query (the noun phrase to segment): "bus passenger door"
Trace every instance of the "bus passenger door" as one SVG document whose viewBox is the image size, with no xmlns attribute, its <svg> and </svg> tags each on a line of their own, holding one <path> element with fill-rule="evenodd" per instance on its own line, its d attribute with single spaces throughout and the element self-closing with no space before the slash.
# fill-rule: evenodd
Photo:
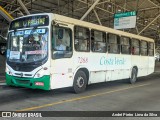
<svg viewBox="0 0 160 120">
<path fill-rule="evenodd" d="M 72 30 L 69 28 L 65 26 L 64 27 L 60 25 L 57 26 L 53 25 L 52 33 L 51 46 L 52 47 L 51 54 L 52 57 L 51 62 L 51 88 L 54 89 L 58 88 L 69 87 L 73 85 L 73 72 L 72 68 L 73 68 L 71 63 L 73 62 L 72 59 L 73 50 L 72 43 Z"/>
</svg>

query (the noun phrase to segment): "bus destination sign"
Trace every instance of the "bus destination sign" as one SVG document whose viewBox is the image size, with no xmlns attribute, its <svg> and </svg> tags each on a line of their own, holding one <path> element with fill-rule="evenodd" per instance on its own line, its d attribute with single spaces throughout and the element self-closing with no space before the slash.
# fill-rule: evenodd
<svg viewBox="0 0 160 120">
<path fill-rule="evenodd" d="M 47 26 L 49 23 L 49 17 L 46 15 L 40 15 L 42 16 L 38 15 L 40 16 L 31 16 L 23 18 L 18 19 L 11 22 L 10 30 L 14 29 L 23 28 L 29 27 L 42 26 Z"/>
</svg>

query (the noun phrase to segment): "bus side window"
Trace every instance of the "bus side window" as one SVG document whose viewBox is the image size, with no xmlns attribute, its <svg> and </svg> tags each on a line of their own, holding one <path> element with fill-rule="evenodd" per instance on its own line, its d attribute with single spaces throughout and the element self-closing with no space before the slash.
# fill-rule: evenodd
<svg viewBox="0 0 160 120">
<path fill-rule="evenodd" d="M 149 56 L 154 56 L 154 43 L 150 42 L 148 44 L 148 52 Z"/>
<path fill-rule="evenodd" d="M 141 50 L 140 51 L 142 56 L 147 56 L 148 54 L 148 49 L 147 51 L 148 47 L 148 43 L 146 41 L 142 41 L 141 39 Z"/>
<path fill-rule="evenodd" d="M 132 48 L 131 46 L 132 55 L 140 55 L 140 41 L 138 39 L 134 39 L 133 37 L 132 42 Z"/>
<path fill-rule="evenodd" d="M 131 48 L 130 43 L 130 38 L 122 36 L 120 37 L 121 43 L 121 53 L 124 54 L 130 54 L 131 52 L 130 53 L 131 49 L 130 46 Z"/>
<path fill-rule="evenodd" d="M 72 30 L 70 28 L 55 26 L 53 26 L 52 40 L 52 44 L 53 58 L 68 58 L 72 56 Z"/>
<path fill-rule="evenodd" d="M 91 36 L 92 34 L 91 40 L 92 44 L 91 45 L 93 53 L 94 52 L 102 52 L 102 53 L 106 52 L 106 33 L 104 32 L 99 31 L 95 30 L 91 30 Z"/>
<path fill-rule="evenodd" d="M 74 36 L 75 34 L 74 39 L 75 39 L 74 42 L 75 46 L 74 44 L 75 47 L 76 52 L 77 51 L 81 51 L 88 52 L 90 49 L 90 30 L 88 28 L 77 26 L 75 26 L 74 31 Z"/>
<path fill-rule="evenodd" d="M 132 46 L 131 51 L 132 55 L 136 54 L 135 53 L 135 48 L 133 47 Z"/>
<path fill-rule="evenodd" d="M 107 35 L 108 41 L 108 52 L 110 53 L 119 54 L 120 53 L 120 49 L 119 36 L 114 34 L 109 33 L 107 34 L 108 36 Z"/>
</svg>

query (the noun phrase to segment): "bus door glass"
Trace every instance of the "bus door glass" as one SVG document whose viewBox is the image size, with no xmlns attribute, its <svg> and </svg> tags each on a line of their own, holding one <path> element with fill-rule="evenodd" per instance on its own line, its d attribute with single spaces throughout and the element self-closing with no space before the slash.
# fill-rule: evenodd
<svg viewBox="0 0 160 120">
<path fill-rule="evenodd" d="M 70 28 L 63 27 L 57 26 L 53 26 L 52 35 L 52 40 L 51 38 L 52 42 L 51 41 L 52 45 L 52 58 L 55 59 L 64 58 L 68 58 L 72 56 L 72 33 Z"/>
</svg>

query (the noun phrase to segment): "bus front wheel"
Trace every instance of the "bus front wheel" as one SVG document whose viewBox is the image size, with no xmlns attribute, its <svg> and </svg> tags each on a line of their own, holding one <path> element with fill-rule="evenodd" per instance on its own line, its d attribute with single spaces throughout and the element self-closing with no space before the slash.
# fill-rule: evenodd
<svg viewBox="0 0 160 120">
<path fill-rule="evenodd" d="M 135 67 L 133 68 L 132 69 L 130 80 L 130 83 L 133 84 L 136 82 L 137 78 L 137 69 Z"/>
<path fill-rule="evenodd" d="M 82 71 L 78 71 L 75 76 L 74 78 L 73 87 L 73 91 L 76 93 L 80 93 L 84 91 L 85 91 L 87 84 L 87 79 L 86 74 Z"/>
</svg>

